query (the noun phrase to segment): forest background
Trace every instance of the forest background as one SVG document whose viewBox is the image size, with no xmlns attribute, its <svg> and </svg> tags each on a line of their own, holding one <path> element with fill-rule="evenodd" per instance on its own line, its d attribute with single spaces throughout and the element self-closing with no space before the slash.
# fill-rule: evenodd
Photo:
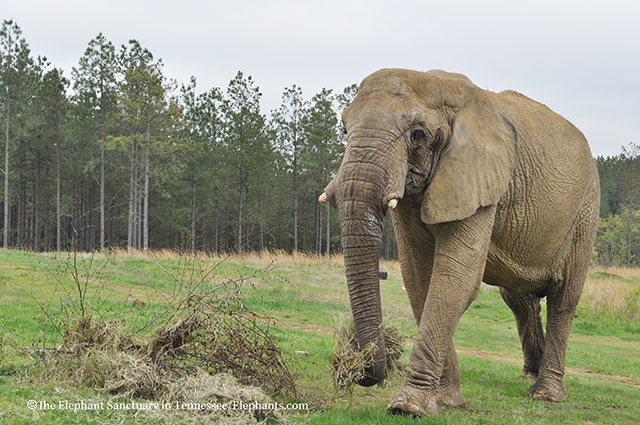
<svg viewBox="0 0 640 425">
<path fill-rule="evenodd" d="M 338 168 L 346 142 L 339 116 L 358 91 L 355 83 L 338 92 L 325 88 L 308 98 L 296 84 L 283 89 L 281 106 L 265 115 L 260 106 L 261 92 L 254 78 L 239 71 L 226 87 L 199 87 L 195 78 L 182 85 L 164 75 L 162 62 L 136 40 L 117 48 L 100 33 L 91 41 L 68 77 L 42 57 L 33 56 L 18 24 L 5 19 L 0 30 L 0 118 L 3 140 L 1 201 L 2 246 L 35 251 L 66 250 L 97 251 L 116 247 L 238 253 L 268 250 L 308 252 L 324 255 L 340 251 L 339 224 L 334 210 L 317 202 L 317 197 Z M 595 158 L 600 174 L 602 197 L 599 230 L 593 260 L 603 266 L 640 266 L 640 144 L 622 140 L 610 141 L 622 146 L 620 155 Z M 386 219 L 381 254 L 387 260 L 398 256 L 390 218 Z"/>
</svg>

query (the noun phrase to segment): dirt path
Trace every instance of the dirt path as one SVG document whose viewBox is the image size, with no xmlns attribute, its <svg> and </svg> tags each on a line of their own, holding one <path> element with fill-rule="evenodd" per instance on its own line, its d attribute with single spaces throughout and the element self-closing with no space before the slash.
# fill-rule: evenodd
<svg viewBox="0 0 640 425">
<path fill-rule="evenodd" d="M 608 374 L 590 371 L 583 368 L 567 366 L 566 368 L 566 372 L 573 375 L 593 377 L 608 380 L 616 381 L 635 386 L 640 385 L 640 377 L 629 376 L 613 374 Z M 456 353 L 460 354 L 500 361 L 516 365 L 522 365 L 522 360 L 480 350 L 468 349 L 456 349 Z"/>
<path fill-rule="evenodd" d="M 334 328 L 316 324 L 306 323 L 301 323 L 280 318 L 281 319 L 275 319 L 277 323 L 292 329 L 301 330 L 309 332 L 313 332 L 322 335 L 332 335 L 336 332 Z"/>
<path fill-rule="evenodd" d="M 611 346 L 629 348 L 633 349 L 640 350 L 640 342 L 628 341 L 624 341 L 614 337 L 598 337 L 590 336 L 574 335 L 570 335 L 570 340 L 605 346 Z"/>
</svg>

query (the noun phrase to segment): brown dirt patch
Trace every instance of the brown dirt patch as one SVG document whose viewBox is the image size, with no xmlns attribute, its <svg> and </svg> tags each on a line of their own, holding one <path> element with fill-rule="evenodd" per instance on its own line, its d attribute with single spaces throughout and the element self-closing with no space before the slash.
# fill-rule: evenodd
<svg viewBox="0 0 640 425">
<path fill-rule="evenodd" d="M 605 346 L 613 346 L 618 347 L 629 348 L 633 349 L 640 350 L 640 342 L 630 341 L 624 341 L 614 337 L 601 337 L 581 336 L 571 335 L 570 340 L 578 341 L 593 344 Z"/>
<path fill-rule="evenodd" d="M 322 325 L 307 323 L 301 323 L 284 319 L 276 319 L 277 323 L 282 325 L 288 328 L 293 329 L 300 330 L 308 332 L 312 332 L 323 335 L 333 335 L 335 332 L 335 328 Z"/>
</svg>

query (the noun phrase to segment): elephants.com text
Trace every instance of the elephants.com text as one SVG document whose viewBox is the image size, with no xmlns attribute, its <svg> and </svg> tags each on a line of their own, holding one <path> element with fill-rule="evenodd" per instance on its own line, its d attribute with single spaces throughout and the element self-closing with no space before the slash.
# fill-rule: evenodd
<svg viewBox="0 0 640 425">
<path fill-rule="evenodd" d="M 307 403 L 290 403 L 286 404 L 277 402 L 268 403 L 250 402 L 240 401 L 236 400 L 223 403 L 193 402 L 176 401 L 174 402 L 145 402 L 143 403 L 135 401 L 117 402 L 112 401 L 100 402 L 75 401 L 61 400 L 56 401 L 34 400 L 28 400 L 27 407 L 31 410 L 60 410 L 77 412 L 82 411 L 120 410 L 149 411 L 169 410 L 186 411 L 221 411 L 254 410 L 267 411 L 292 410 L 301 410 L 308 411 L 309 407 Z"/>
</svg>

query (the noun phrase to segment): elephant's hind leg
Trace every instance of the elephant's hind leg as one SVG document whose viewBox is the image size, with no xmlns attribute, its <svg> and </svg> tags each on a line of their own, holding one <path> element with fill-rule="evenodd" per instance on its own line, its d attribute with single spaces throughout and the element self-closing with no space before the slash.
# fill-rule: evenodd
<svg viewBox="0 0 640 425">
<path fill-rule="evenodd" d="M 515 318 L 524 356 L 524 364 L 521 377 L 531 379 L 537 379 L 545 344 L 545 338 L 540 313 L 540 298 L 532 294 L 522 294 L 514 290 L 507 288 L 500 288 L 500 293 L 504 301 L 514 313 Z"/>
<path fill-rule="evenodd" d="M 598 213 L 596 209 L 585 208 L 574 237 L 574 243 L 566 260 L 564 268 L 562 281 L 552 283 L 547 294 L 547 332 L 544 350 L 537 381 L 529 390 L 529 394 L 535 399 L 558 402 L 566 400 L 568 393 L 564 382 L 565 362 L 568 339 L 572 323 L 585 281 L 592 248 L 594 240 Z"/>
<path fill-rule="evenodd" d="M 565 363 L 568 338 L 580 293 L 575 294 L 575 288 L 583 285 L 576 282 L 579 277 L 573 277 L 557 283 L 558 287 L 553 290 L 548 294 L 547 303 L 547 332 L 544 351 L 536 382 L 529 390 L 530 396 L 534 399 L 556 402 L 566 401 L 568 393 L 564 381 Z"/>
</svg>

